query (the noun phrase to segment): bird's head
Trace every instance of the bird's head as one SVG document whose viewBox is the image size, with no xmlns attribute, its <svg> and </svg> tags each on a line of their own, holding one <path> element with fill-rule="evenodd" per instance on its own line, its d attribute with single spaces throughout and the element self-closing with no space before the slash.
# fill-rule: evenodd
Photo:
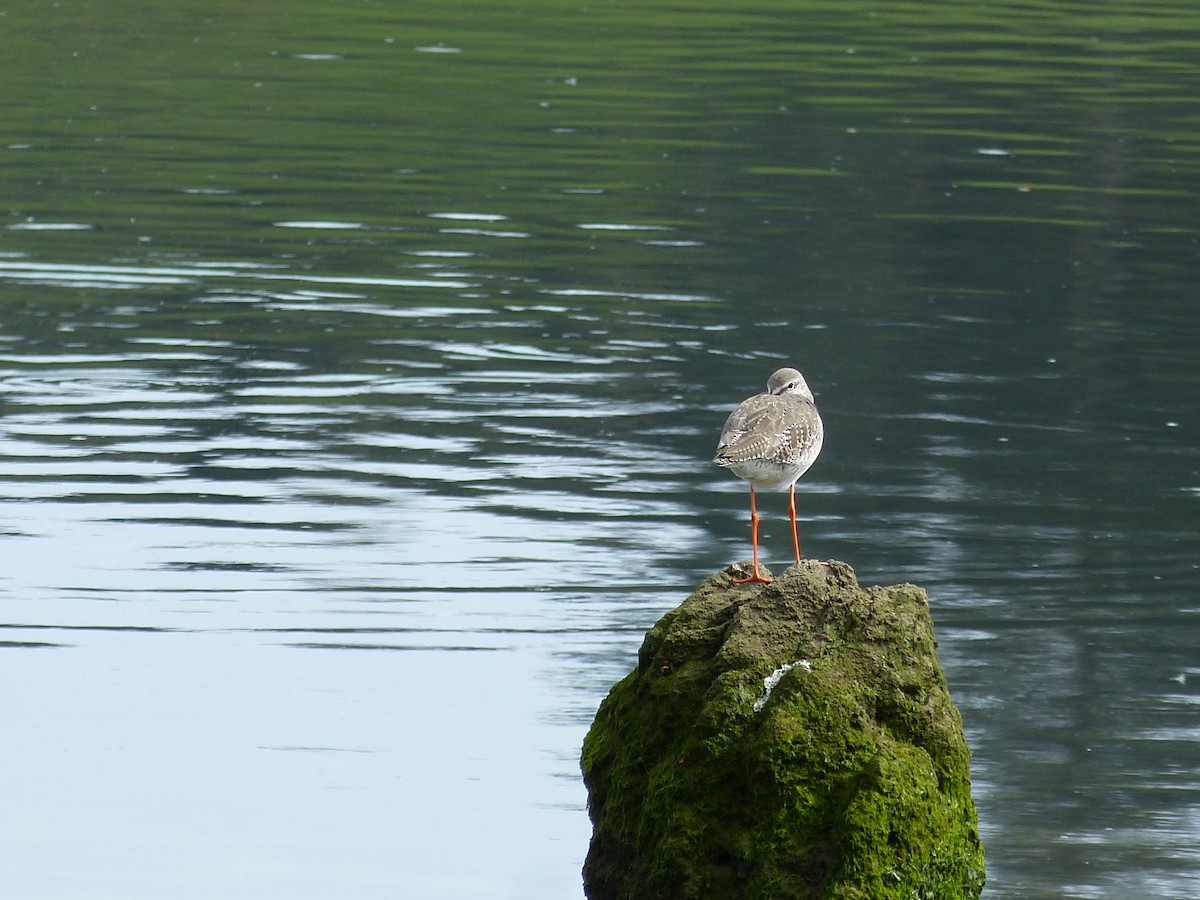
<svg viewBox="0 0 1200 900">
<path fill-rule="evenodd" d="M 801 373 L 796 369 L 788 367 L 777 370 L 770 378 L 767 385 L 767 392 L 773 395 L 792 395 L 801 397 L 812 402 L 814 399 L 813 395 Z"/>
</svg>

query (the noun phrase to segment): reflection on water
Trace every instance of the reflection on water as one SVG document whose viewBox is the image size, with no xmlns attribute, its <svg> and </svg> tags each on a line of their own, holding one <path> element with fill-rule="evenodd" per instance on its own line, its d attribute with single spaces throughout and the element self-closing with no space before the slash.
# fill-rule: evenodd
<svg viewBox="0 0 1200 900">
<path fill-rule="evenodd" d="M 515 9 L 338 13 L 305 4 L 285 33 L 227 9 L 201 24 L 168 3 L 147 14 L 157 54 L 80 9 L 53 33 L 9 10 L 22 102 L 4 109 L 9 217 L 0 231 L 0 532 L 0 657 L 17 737 L 2 748 L 5 769 L 25 773 L 8 798 L 2 881 L 19 896 L 576 897 L 589 831 L 576 753 L 598 701 L 633 662 L 643 631 L 709 572 L 747 553 L 744 485 L 707 463 L 724 415 L 785 361 L 806 371 L 827 423 L 826 449 L 798 496 L 806 552 L 851 562 L 864 582 L 916 581 L 930 589 L 944 666 L 967 725 L 993 898 L 1183 897 L 1198 892 L 1197 574 L 1196 179 L 1190 6 L 1136 7 L 1086 18 L 1053 4 L 958 11 L 814 4 L 800 28 L 778 9 L 713 9 L 686 23 L 665 11 L 542 7 L 535 57 Z M 790 546 L 782 497 L 761 497 L 766 563 L 781 566 Z"/>
</svg>

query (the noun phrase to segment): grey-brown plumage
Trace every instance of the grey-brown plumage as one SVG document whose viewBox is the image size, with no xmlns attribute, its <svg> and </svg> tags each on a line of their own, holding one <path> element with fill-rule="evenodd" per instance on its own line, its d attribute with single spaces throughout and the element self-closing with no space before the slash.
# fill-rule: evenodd
<svg viewBox="0 0 1200 900">
<path fill-rule="evenodd" d="M 731 413 L 722 431 L 713 462 L 730 470 L 750 484 L 754 574 L 746 581 L 768 581 L 758 575 L 757 554 L 757 534 L 759 518 L 756 511 L 755 488 L 789 490 L 789 507 L 796 560 L 801 561 L 796 527 L 794 489 L 795 483 L 812 465 L 820 451 L 823 441 L 823 425 L 815 406 L 813 395 L 800 372 L 793 368 L 781 368 L 769 378 L 767 391 L 746 399 Z"/>
<path fill-rule="evenodd" d="M 801 373 L 792 368 L 784 368 L 775 372 L 768 381 L 767 390 L 742 402 L 727 419 L 719 440 L 713 463 L 729 468 L 739 477 L 762 489 L 787 488 L 795 483 L 814 462 L 823 443 L 823 425 L 814 403 L 814 398 Z"/>
</svg>

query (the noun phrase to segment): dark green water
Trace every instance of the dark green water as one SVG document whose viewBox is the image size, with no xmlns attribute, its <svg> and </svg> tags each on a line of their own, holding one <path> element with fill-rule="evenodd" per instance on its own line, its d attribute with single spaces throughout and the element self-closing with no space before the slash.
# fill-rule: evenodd
<svg viewBox="0 0 1200 900">
<path fill-rule="evenodd" d="M 946 673 L 968 729 L 993 898 L 1177 898 L 1200 893 L 1200 450 L 1200 226 L 1200 12 L 1187 3 L 832 4 L 432 3 L 105 4 L 0 4 L 0 316 L 0 664 L 13 738 L 0 744 L 4 770 L 23 774 L 4 806 L 0 880 L 23 897 L 576 897 L 589 830 L 576 761 L 580 739 L 608 686 L 632 665 L 643 631 L 709 572 L 748 554 L 744 485 L 707 463 L 726 413 L 784 362 L 804 370 L 826 423 L 825 451 L 799 488 L 806 554 L 849 561 L 864 582 L 916 581 L 930 590 Z M 784 498 L 762 497 L 767 564 L 787 562 Z"/>
</svg>

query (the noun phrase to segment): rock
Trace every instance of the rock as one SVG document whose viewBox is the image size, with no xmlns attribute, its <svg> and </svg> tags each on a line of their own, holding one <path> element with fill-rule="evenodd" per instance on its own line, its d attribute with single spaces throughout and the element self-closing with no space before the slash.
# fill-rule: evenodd
<svg viewBox="0 0 1200 900">
<path fill-rule="evenodd" d="M 591 900 L 785 900 L 883 900 L 887 898 L 978 898 L 984 884 L 984 858 L 969 781 L 969 751 L 937 657 L 927 595 L 911 584 L 861 589 L 847 563 L 806 561 L 791 567 L 770 585 L 734 585 L 731 579 L 750 573 L 748 561 L 716 573 L 648 632 L 635 670 L 611 689 L 583 743 L 582 765 L 594 831 L 584 870 L 585 891 Z"/>
</svg>

